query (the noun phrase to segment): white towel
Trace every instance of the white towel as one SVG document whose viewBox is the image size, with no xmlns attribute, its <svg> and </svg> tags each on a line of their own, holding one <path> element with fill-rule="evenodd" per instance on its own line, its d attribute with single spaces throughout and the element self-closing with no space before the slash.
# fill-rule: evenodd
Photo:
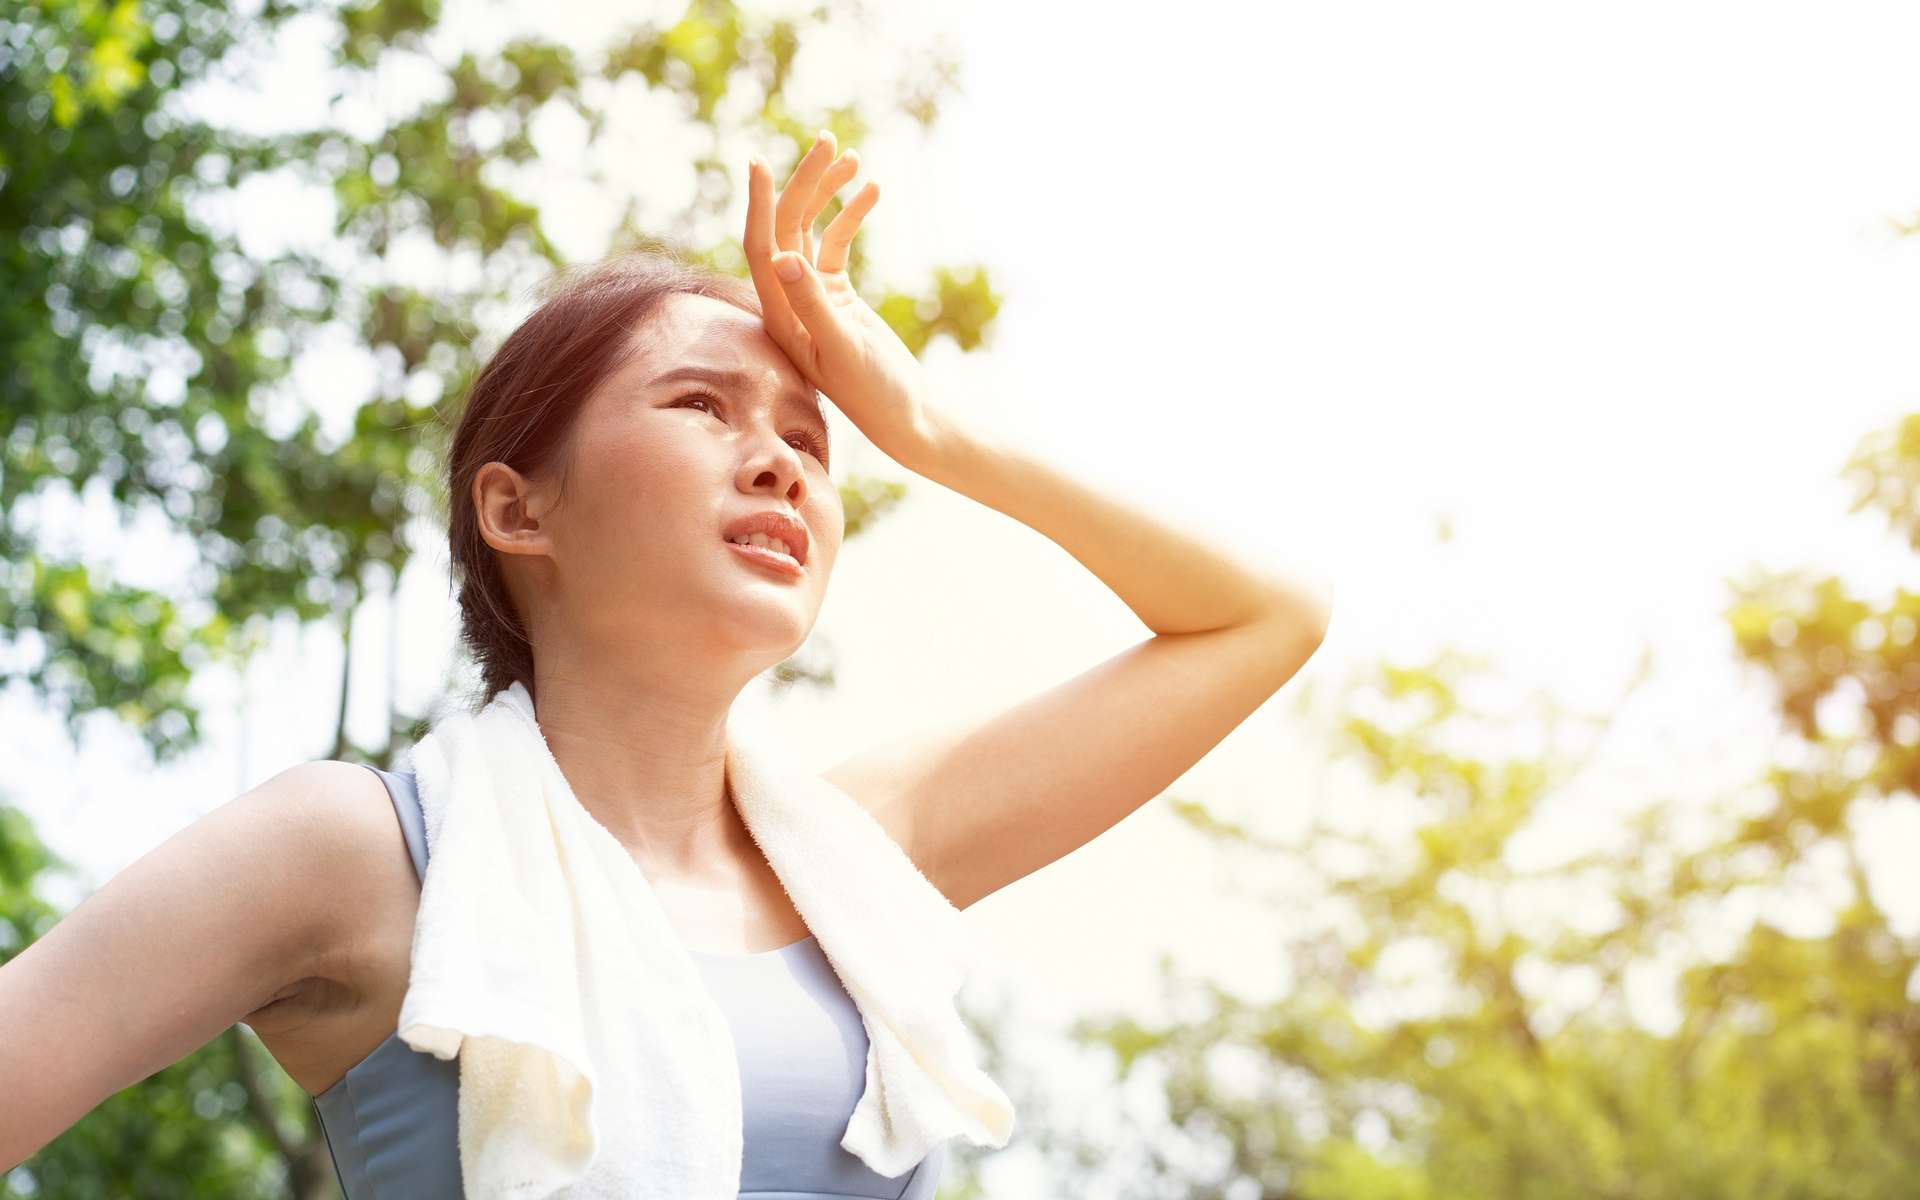
<svg viewBox="0 0 1920 1200">
<path fill-rule="evenodd" d="M 730 1026 L 632 856 L 579 802 L 550 752 L 525 687 L 515 682 L 475 714 L 458 712 L 438 720 L 412 751 L 429 850 L 398 1034 L 412 1049 L 459 1060 L 458 1137 L 464 1192 L 472 1200 L 553 1196 L 736 1200 L 742 1169 L 744 1115 Z M 944 1139 L 958 1134 L 981 1146 L 1004 1147 L 1013 1129 L 1014 1106 L 975 1061 L 972 1037 L 953 1004 L 970 956 L 955 909 L 863 806 L 823 777 L 784 768 L 781 754 L 729 714 L 726 771 L 739 814 L 861 1013 L 869 1041 L 865 1087 L 839 1144 L 883 1176 L 902 1176 Z"/>
</svg>

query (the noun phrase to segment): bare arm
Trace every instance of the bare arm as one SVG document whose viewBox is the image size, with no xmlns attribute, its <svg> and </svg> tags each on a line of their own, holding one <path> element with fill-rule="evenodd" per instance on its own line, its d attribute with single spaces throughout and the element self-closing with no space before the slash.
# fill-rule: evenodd
<svg viewBox="0 0 1920 1200">
<path fill-rule="evenodd" d="M 1155 635 L 1074 677 L 1001 711 L 981 713 L 864 751 L 826 771 L 826 777 L 876 810 L 897 814 L 916 862 L 956 907 L 963 908 L 1083 846 L 1159 795 L 1296 675 L 1322 643 L 1330 620 L 1333 582 L 1319 574 L 1299 575 L 1167 520 L 1121 493 L 1096 487 L 1017 446 L 936 409 L 935 434 L 902 463 L 1047 535 L 1108 585 Z"/>
<path fill-rule="evenodd" d="M 318 760 L 290 768 L 198 819 L 119 873 L 0 969 L 0 1080 L 6 1080 L 4 1105 L 0 1105 L 0 1174 L 25 1160 L 113 1094 L 184 1058 L 263 1005 L 329 970 L 342 929 L 328 888 L 352 852 L 352 833 L 338 820 L 336 798 L 355 764 Z"/>
</svg>

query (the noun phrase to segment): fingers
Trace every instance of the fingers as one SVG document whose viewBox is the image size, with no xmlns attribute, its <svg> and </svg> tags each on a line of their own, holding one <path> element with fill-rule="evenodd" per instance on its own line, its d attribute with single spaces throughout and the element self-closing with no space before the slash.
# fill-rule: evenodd
<svg viewBox="0 0 1920 1200">
<path fill-rule="evenodd" d="M 795 361 L 800 361 L 807 335 L 805 326 L 787 301 L 784 284 L 774 275 L 771 259 L 775 251 L 774 230 L 773 182 L 771 169 L 756 158 L 749 164 L 748 209 L 742 245 L 752 279 L 761 302 L 763 324 L 771 338 Z"/>
<path fill-rule="evenodd" d="M 820 273 L 844 272 L 852 237 L 878 198 L 878 184 L 870 181 L 836 216 L 823 234 L 817 256 L 813 226 L 832 197 L 859 172 L 859 156 L 852 149 L 837 157 L 832 132 L 822 129 L 776 197 L 771 169 L 757 158 L 749 164 L 748 211 L 742 245 L 763 311 L 763 326 L 796 364 L 810 361 L 818 347 L 806 317 L 821 318 L 827 305 Z M 774 272 L 774 258 L 797 254 L 806 261 L 805 275 L 795 283 L 784 283 Z"/>
<path fill-rule="evenodd" d="M 840 358 L 844 356 L 846 336 L 834 315 L 819 274 L 811 263 L 796 253 L 782 251 L 776 258 L 799 265 L 800 274 L 794 281 L 781 281 L 790 304 L 813 336 L 813 346 L 822 359 Z"/>
<path fill-rule="evenodd" d="M 821 130 L 810 150 L 802 156 L 778 198 L 773 220 L 773 235 L 777 249 L 801 252 L 810 251 L 810 215 L 817 215 L 818 208 L 811 208 L 815 193 L 834 158 L 835 144 L 831 131 Z"/>
<path fill-rule="evenodd" d="M 857 173 L 860 164 L 856 150 L 848 149 L 837 158 L 821 177 L 804 214 L 802 222 L 803 247 L 810 261 L 817 261 L 814 242 L 814 227 L 820 214 L 835 194 Z"/>
<path fill-rule="evenodd" d="M 881 185 L 870 179 L 849 203 L 845 204 L 823 232 L 818 256 L 813 260 L 821 273 L 844 272 L 848 259 L 849 247 L 862 220 L 878 201 Z"/>
</svg>

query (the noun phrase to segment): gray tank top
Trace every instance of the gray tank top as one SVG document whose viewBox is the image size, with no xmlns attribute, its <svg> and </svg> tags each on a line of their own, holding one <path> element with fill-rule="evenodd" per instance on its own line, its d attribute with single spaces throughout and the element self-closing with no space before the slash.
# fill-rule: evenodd
<svg viewBox="0 0 1920 1200">
<path fill-rule="evenodd" d="M 939 1144 L 905 1177 L 881 1176 L 838 1144 L 864 1087 L 868 1042 L 859 1012 L 812 936 L 769 952 L 739 955 L 691 952 L 730 1025 L 738 1053 L 744 1117 L 741 1193 L 742 1200 L 932 1200 L 944 1171 L 947 1145 Z M 311 1099 L 346 1200 L 451 1200 L 462 1197 L 457 1131 L 458 1059 L 442 1060 L 401 1042 L 397 1030 L 329 1088 Z M 428 852 L 414 774 L 370 767 L 388 787 L 416 872 L 424 879 Z"/>
</svg>

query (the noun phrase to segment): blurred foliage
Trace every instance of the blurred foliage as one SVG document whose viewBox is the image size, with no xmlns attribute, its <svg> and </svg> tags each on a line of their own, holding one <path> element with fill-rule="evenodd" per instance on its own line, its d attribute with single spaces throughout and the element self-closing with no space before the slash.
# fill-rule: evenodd
<svg viewBox="0 0 1920 1200">
<path fill-rule="evenodd" d="M 1571 786 L 1605 743 L 1612 717 L 1583 715 L 1536 696 L 1519 713 L 1491 711 L 1473 698 L 1501 691 L 1485 664 L 1447 653 L 1420 667 L 1384 666 L 1350 683 L 1335 706 L 1342 757 L 1370 776 L 1365 802 L 1316 813 L 1305 836 L 1273 839 L 1186 802 L 1173 809 L 1228 853 L 1250 859 L 1275 907 L 1291 986 L 1280 1000 L 1255 1003 L 1209 983 L 1178 980 L 1163 959 L 1162 980 L 1176 1020 L 1160 1026 L 1124 1016 L 1085 1020 L 1074 1039 L 1103 1055 L 1120 1083 L 1145 1082 L 1161 1103 L 1121 1133 L 1074 1134 L 1075 1112 L 1030 1117 L 1067 1195 L 1439 1200 L 1510 1197 L 1664 1200 L 1913 1196 L 1920 1173 L 1920 938 L 1896 929 L 1871 887 L 1863 855 L 1863 818 L 1920 801 L 1914 756 L 1920 741 L 1920 596 L 1899 589 L 1887 603 L 1853 597 L 1839 581 L 1785 571 L 1734 582 L 1726 620 L 1738 661 L 1773 697 L 1781 726 L 1768 769 L 1733 796 L 1634 796 L 1627 821 L 1571 856 L 1543 863 L 1529 833 L 1592 804 Z M 1847 469 L 1912 549 L 1920 417 L 1865 439 Z M 1499 751 L 1537 732 L 1540 746 L 1513 758 Z M 1647 999 L 1671 979 L 1673 1012 Z"/>
<path fill-rule="evenodd" d="M 677 97 L 706 140 L 694 202 L 646 225 L 630 190 L 611 248 L 658 244 L 744 277 L 739 232 L 721 224 L 751 151 L 789 168 L 823 125 L 853 146 L 880 115 L 851 104 L 803 114 L 790 109 L 784 89 L 810 30 L 863 20 L 857 6 L 822 6 L 801 20 L 759 19 L 729 4 L 694 3 L 673 23 L 625 31 L 592 62 L 563 45 L 529 37 L 447 58 L 437 3 L 263 4 L 255 14 L 191 0 L 154 4 L 51 0 L 0 16 L 0 98 L 13 136 L 0 151 L 0 362 L 7 437 L 0 449 L 0 620 L 29 653 L 3 677 L 25 679 L 74 729 L 88 712 L 110 712 L 139 731 L 162 761 L 197 744 L 200 718 L 185 689 L 195 668 L 246 657 L 279 614 L 346 625 L 369 589 L 398 575 L 444 503 L 436 470 L 452 422 L 441 398 L 458 398 L 484 358 L 473 316 L 508 305 L 561 261 L 537 206 L 514 189 L 539 165 L 531 129 L 539 116 L 570 112 L 594 137 L 606 127 L 614 86 L 631 77 Z M 265 136 L 202 122 L 181 97 L 208 80 L 257 87 L 265 52 L 286 36 L 319 37 L 316 20 L 334 25 L 340 101 L 378 96 L 377 72 L 405 68 L 437 74 L 439 93 L 370 135 L 339 123 Z M 174 590 L 131 586 L 43 536 L 40 499 L 50 491 L 111 505 L 125 530 L 137 521 L 183 541 L 184 578 Z M 917 294 L 875 287 L 858 241 L 848 270 L 916 353 L 941 332 L 971 350 L 998 309 L 984 270 L 941 267 Z M 268 257 L 244 253 L 234 230 L 208 214 L 251 179 L 287 176 L 325 190 L 335 202 L 333 227 Z M 291 373 L 296 360 L 335 333 L 370 354 L 379 378 L 344 438 L 330 437 Z M 895 84 L 903 119 L 930 127 L 952 65 L 938 58 Z M 391 262 L 423 251 L 443 266 L 431 287 L 403 279 Z M 868 518 L 888 509 L 899 495 L 855 478 L 845 483 Z M 378 761 L 392 746 L 353 746 L 339 728 L 332 756 Z M 411 729 L 419 714 L 393 714 L 394 730 Z M 617 187 L 590 165 L 581 172 L 609 190 Z"/>
<path fill-rule="evenodd" d="M 42 0 L 0 11 L 0 235 L 0 624 L 16 651 L 0 669 L 0 683 L 24 682 L 79 736 L 89 714 L 120 719 L 164 762 L 198 745 L 201 715 L 186 692 L 193 672 L 217 664 L 243 666 L 278 617 L 335 622 L 346 642 L 365 594 L 391 586 L 419 546 L 443 544 L 445 508 L 438 471 L 460 398 L 490 349 L 476 343 L 478 318 L 514 313 L 532 286 L 564 263 L 530 182 L 562 164 L 542 161 L 532 130 L 542 116 L 569 115 L 598 137 L 623 83 L 669 96 L 704 146 L 693 201 L 648 214 L 631 190 L 607 250 L 659 246 L 745 277 L 738 230 L 724 220 L 754 152 L 785 174 L 824 125 L 850 147 L 888 120 L 930 130 L 955 77 L 951 60 L 890 45 L 861 59 L 891 72 L 892 105 L 793 106 L 786 91 L 802 48 L 817 35 L 872 26 L 858 3 L 826 3 L 789 19 L 699 0 L 665 23 L 634 24 L 591 55 L 536 35 L 454 51 L 437 0 L 348 3 L 264 0 L 238 6 L 196 0 Z M 242 1026 L 190 1057 L 118 1093 L 0 1183 L 0 1196 L 335 1195 L 338 1188 L 305 1098 Z M 879 285 L 857 241 L 848 267 L 857 285 L 917 352 L 940 333 L 976 348 L 999 303 L 981 269 L 938 267 L 925 287 L 903 292 Z M 336 87 L 323 124 L 264 134 L 195 114 L 230 114 L 273 87 L 272 55 L 295 40 L 328 47 Z M 2 962 L 52 926 L 33 881 L 56 865 L 18 810 L 0 806 Z M 308 231 L 286 222 L 284 249 L 251 253 L 224 210 L 252 184 L 293 181 L 332 198 L 331 223 Z M 130 583 L 59 527 L 75 506 L 112 513 L 122 534 L 180 547 L 178 579 Z M 374 371 L 373 394 L 330 431 L 296 366 L 307 352 L 342 345 L 364 352 Z M 393 712 L 380 742 L 358 746 L 346 734 L 347 654 L 329 757 L 391 765 L 424 728 L 425 714 Z M 902 484 L 853 476 L 841 483 L 852 537 L 898 504 Z M 434 82 L 416 107 L 394 114 L 382 81 L 401 74 Z M 830 662 L 782 663 L 774 682 L 831 685 Z M 579 171 L 602 189 L 621 187 L 588 162 Z M 434 263 L 415 279 L 401 261 Z"/>
</svg>

